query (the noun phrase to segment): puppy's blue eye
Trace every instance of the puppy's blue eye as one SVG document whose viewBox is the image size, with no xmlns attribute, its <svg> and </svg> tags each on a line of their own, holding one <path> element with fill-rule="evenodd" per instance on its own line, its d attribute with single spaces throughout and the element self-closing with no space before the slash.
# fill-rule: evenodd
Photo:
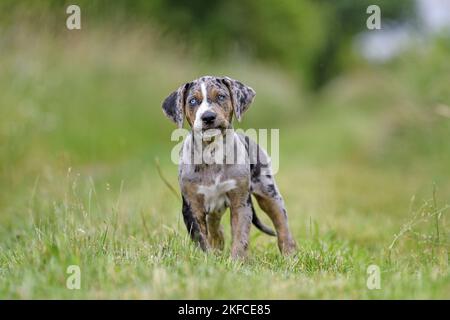
<svg viewBox="0 0 450 320">
<path fill-rule="evenodd" d="M 197 99 L 195 98 L 193 98 L 189 100 L 189 105 L 192 106 L 196 106 L 198 103 Z"/>
<path fill-rule="evenodd" d="M 217 95 L 219 96 L 217 97 L 219 101 L 224 101 L 226 97 L 224 96 L 226 95 L 219 94 L 221 95 Z"/>
</svg>

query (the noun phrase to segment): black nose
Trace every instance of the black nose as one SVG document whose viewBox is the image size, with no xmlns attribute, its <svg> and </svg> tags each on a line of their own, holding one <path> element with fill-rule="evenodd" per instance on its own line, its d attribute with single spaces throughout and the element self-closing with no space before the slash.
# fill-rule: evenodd
<svg viewBox="0 0 450 320">
<path fill-rule="evenodd" d="M 216 118 L 216 113 L 215 113 L 211 111 L 207 111 L 202 114 L 201 119 L 205 124 L 211 124 Z"/>
</svg>

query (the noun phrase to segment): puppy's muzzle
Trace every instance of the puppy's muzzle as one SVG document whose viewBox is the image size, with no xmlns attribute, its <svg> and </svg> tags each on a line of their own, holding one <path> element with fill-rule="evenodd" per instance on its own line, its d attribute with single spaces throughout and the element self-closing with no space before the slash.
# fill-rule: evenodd
<svg viewBox="0 0 450 320">
<path fill-rule="evenodd" d="M 216 119 L 217 115 L 217 114 L 211 111 L 206 111 L 206 112 L 202 114 L 201 119 L 203 123 L 203 124 L 209 126 L 213 124 Z"/>
</svg>

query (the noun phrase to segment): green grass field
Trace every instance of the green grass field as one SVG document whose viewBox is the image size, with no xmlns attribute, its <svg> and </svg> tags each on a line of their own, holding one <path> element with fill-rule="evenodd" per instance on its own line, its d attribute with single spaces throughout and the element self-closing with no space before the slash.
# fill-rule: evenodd
<svg viewBox="0 0 450 320">
<path fill-rule="evenodd" d="M 24 27 L 1 33 L 0 67 L 0 298 L 89 298 L 159 298 L 296 299 L 329 298 L 357 299 L 450 298 L 448 202 L 450 198 L 450 75 L 448 43 L 436 41 L 425 50 L 405 55 L 394 63 L 381 67 L 359 67 L 333 81 L 317 95 L 301 91 L 302 85 L 277 69 L 238 57 L 215 63 L 196 55 L 190 55 L 173 43 L 164 42 L 149 29 L 123 28 L 113 33 L 100 30 L 55 34 Z M 232 261 L 229 257 L 230 235 L 228 214 L 224 218 L 227 246 L 223 254 L 203 254 L 190 243 L 181 217 L 180 202 L 163 183 L 156 170 L 155 159 L 159 159 L 163 173 L 173 185 L 177 185 L 177 167 L 170 162 L 170 132 L 174 128 L 161 111 L 161 101 L 180 84 L 205 74 L 229 75 L 252 86 L 258 95 L 240 126 L 244 128 L 280 128 L 280 170 L 276 177 L 287 206 L 291 227 L 300 249 L 294 257 L 284 258 L 279 255 L 275 240 L 252 228 L 250 253 L 247 261 Z M 370 291 L 366 285 L 367 267 L 373 263 L 381 270 L 381 289 Z M 67 269 L 72 264 L 81 268 L 81 290 L 66 289 Z M 264 213 L 258 212 L 261 218 L 269 222 Z"/>
</svg>

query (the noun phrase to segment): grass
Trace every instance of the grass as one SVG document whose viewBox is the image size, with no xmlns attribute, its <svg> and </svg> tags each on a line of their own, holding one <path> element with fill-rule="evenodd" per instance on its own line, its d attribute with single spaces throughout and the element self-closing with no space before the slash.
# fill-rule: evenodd
<svg viewBox="0 0 450 320">
<path fill-rule="evenodd" d="M 333 298 L 356 299 L 450 298 L 448 202 L 449 198 L 450 120 L 434 110 L 435 106 L 448 107 L 448 48 L 439 41 L 426 52 L 408 55 L 386 67 L 360 67 L 339 78 L 314 97 L 304 92 L 299 84 L 275 68 L 246 60 L 240 57 L 216 63 L 186 53 L 176 45 L 162 42 L 151 29 L 121 29 L 113 34 L 100 29 L 55 34 L 21 27 L 3 30 L 0 38 L 5 45 L 0 57 L 0 283 L 0 298 L 203 298 L 292 299 Z M 279 256 L 275 240 L 252 229 L 249 259 L 245 261 L 229 260 L 229 217 L 224 218 L 228 246 L 223 254 L 204 254 L 194 247 L 188 238 L 181 218 L 180 203 L 159 177 L 154 159 L 159 157 L 161 169 L 171 183 L 176 184 L 176 166 L 170 162 L 170 133 L 173 127 L 160 111 L 161 100 L 182 82 L 204 74 L 227 74 L 252 85 L 259 94 L 241 126 L 245 128 L 280 128 L 280 170 L 276 178 L 286 201 L 292 230 L 300 248 L 294 257 L 286 258 Z M 72 264 L 81 268 L 81 290 L 66 289 L 67 269 Z M 377 264 L 381 271 L 381 290 L 369 290 L 366 285 L 368 267 Z M 267 222 L 267 218 L 261 211 L 259 216 Z M 423 79 L 432 82 L 423 87 Z"/>
</svg>

